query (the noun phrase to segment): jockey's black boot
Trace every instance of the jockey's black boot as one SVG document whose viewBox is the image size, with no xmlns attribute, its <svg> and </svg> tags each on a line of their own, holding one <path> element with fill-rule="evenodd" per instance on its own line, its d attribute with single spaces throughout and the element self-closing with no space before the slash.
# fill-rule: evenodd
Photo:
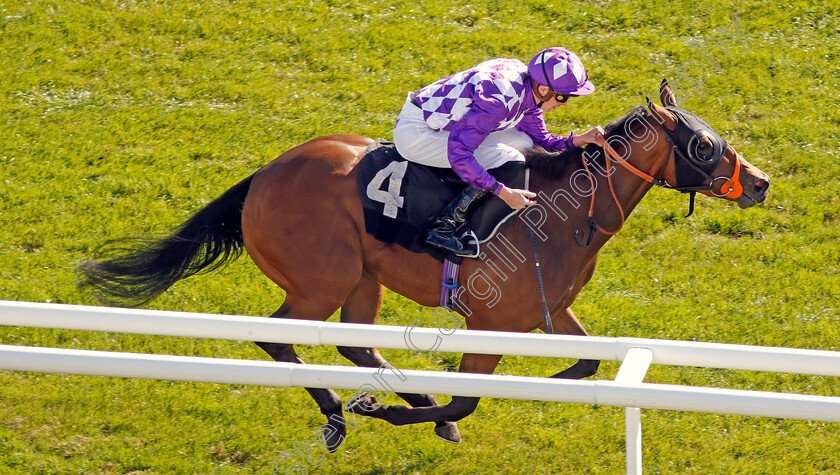
<svg viewBox="0 0 840 475">
<path fill-rule="evenodd" d="M 465 222 L 471 210 L 492 193 L 488 190 L 482 190 L 469 186 L 460 192 L 456 199 L 446 206 L 436 220 L 429 228 L 426 235 L 426 243 L 430 245 L 450 252 L 459 256 L 474 257 L 472 250 L 467 248 L 455 234 L 456 230 Z"/>
</svg>

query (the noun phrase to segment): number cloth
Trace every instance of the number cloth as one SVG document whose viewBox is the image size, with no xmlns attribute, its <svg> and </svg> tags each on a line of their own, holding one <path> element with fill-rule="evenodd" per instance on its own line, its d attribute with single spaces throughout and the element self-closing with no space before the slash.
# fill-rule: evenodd
<svg viewBox="0 0 840 475">
<path fill-rule="evenodd" d="M 435 214 L 454 198 L 464 187 L 463 182 L 451 169 L 428 167 L 405 161 L 391 143 L 379 141 L 371 145 L 358 166 L 358 187 L 363 207 L 366 231 L 380 241 L 397 244 L 415 252 L 426 252 L 441 261 L 448 254 L 425 244 L 425 232 L 433 221 Z M 515 212 L 498 197 L 491 197 L 471 214 L 468 225 L 481 242 L 488 239 L 498 230 L 500 222 L 510 218 Z M 495 178 L 510 183 L 512 187 L 523 188 L 527 185 L 524 162 L 510 162 L 491 170 Z"/>
</svg>

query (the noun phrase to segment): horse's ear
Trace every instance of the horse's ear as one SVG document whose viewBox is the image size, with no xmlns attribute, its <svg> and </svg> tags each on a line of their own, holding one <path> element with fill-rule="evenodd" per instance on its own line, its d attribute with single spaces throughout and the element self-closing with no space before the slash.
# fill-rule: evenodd
<svg viewBox="0 0 840 475">
<path fill-rule="evenodd" d="M 653 117 L 661 124 L 668 128 L 672 132 L 676 130 L 677 124 L 676 117 L 668 110 L 654 103 L 647 97 L 647 106 L 651 112 Z"/>
<path fill-rule="evenodd" d="M 660 98 L 661 102 L 664 107 L 677 107 L 677 103 L 672 89 L 667 80 L 668 79 L 663 79 L 660 85 Z"/>
</svg>

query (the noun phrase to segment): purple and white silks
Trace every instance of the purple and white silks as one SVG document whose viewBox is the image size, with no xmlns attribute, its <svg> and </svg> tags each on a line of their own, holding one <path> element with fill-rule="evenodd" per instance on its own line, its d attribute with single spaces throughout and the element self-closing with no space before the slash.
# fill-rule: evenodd
<svg viewBox="0 0 840 475">
<path fill-rule="evenodd" d="M 557 137 L 548 132 L 541 110 L 537 107 L 531 92 L 526 65 L 515 59 L 498 58 L 484 62 L 473 68 L 442 79 L 423 88 L 409 98 L 400 116 L 394 136 L 397 147 L 407 159 L 412 160 L 402 149 L 417 148 L 418 137 L 435 137 L 437 132 L 444 135 L 436 137 L 437 141 L 446 140 L 446 154 L 450 166 L 467 184 L 480 189 L 493 189 L 497 182 L 476 159 L 476 151 L 491 133 L 513 129 L 525 134 L 534 143 L 550 151 L 558 151 L 573 146 L 569 137 Z M 415 143 L 401 146 L 400 121 L 407 122 L 412 119 L 416 123 L 420 118 L 431 131 L 415 130 L 418 134 L 412 134 Z M 512 154 L 506 149 L 501 160 L 508 161 L 515 159 L 524 160 L 519 150 Z M 504 163 L 490 163 L 489 169 Z M 520 146 L 524 141 L 520 138 L 514 141 Z M 496 143 L 491 139 L 485 148 Z"/>
</svg>

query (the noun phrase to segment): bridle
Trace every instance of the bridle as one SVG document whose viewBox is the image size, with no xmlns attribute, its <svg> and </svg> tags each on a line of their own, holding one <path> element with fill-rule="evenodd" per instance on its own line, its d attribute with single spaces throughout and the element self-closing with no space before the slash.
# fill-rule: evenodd
<svg viewBox="0 0 840 475">
<path fill-rule="evenodd" d="M 686 217 L 693 213 L 696 191 L 708 191 L 717 197 L 727 197 L 736 199 L 742 195 L 743 189 L 739 181 L 741 163 L 736 159 L 733 177 L 720 176 L 712 177 L 711 172 L 716 168 L 728 146 L 725 141 L 706 123 L 690 112 L 673 107 L 665 108 L 674 115 L 677 121 L 677 128 L 672 132 L 660 121 L 660 125 L 670 146 L 665 163 L 656 178 L 634 166 L 616 152 L 605 138 L 600 145 L 604 150 L 607 178 L 611 195 L 620 213 L 621 219 L 619 227 L 613 231 L 608 231 L 600 227 L 594 217 L 595 193 L 594 186 L 595 180 L 588 166 L 585 153 L 581 160 L 593 186 L 588 214 L 589 237 L 584 240 L 585 232 L 583 228 L 576 229 L 573 234 L 578 245 L 582 247 L 590 247 L 597 230 L 609 236 L 615 234 L 621 230 L 626 219 L 624 211 L 615 193 L 611 170 L 612 159 L 642 180 L 662 188 L 674 190 L 690 194 L 689 212 Z M 675 170 L 680 170 L 680 174 L 686 176 L 698 176 L 702 178 L 701 185 L 681 186 L 675 171 L 675 186 L 670 186 L 664 179 L 664 172 L 673 156 L 675 163 Z M 711 142 L 712 150 L 701 146 L 704 137 L 709 140 L 704 144 Z M 659 116 L 648 98 L 647 104 L 654 116 Z M 713 189 L 714 184 L 723 180 L 718 194 Z"/>
</svg>

